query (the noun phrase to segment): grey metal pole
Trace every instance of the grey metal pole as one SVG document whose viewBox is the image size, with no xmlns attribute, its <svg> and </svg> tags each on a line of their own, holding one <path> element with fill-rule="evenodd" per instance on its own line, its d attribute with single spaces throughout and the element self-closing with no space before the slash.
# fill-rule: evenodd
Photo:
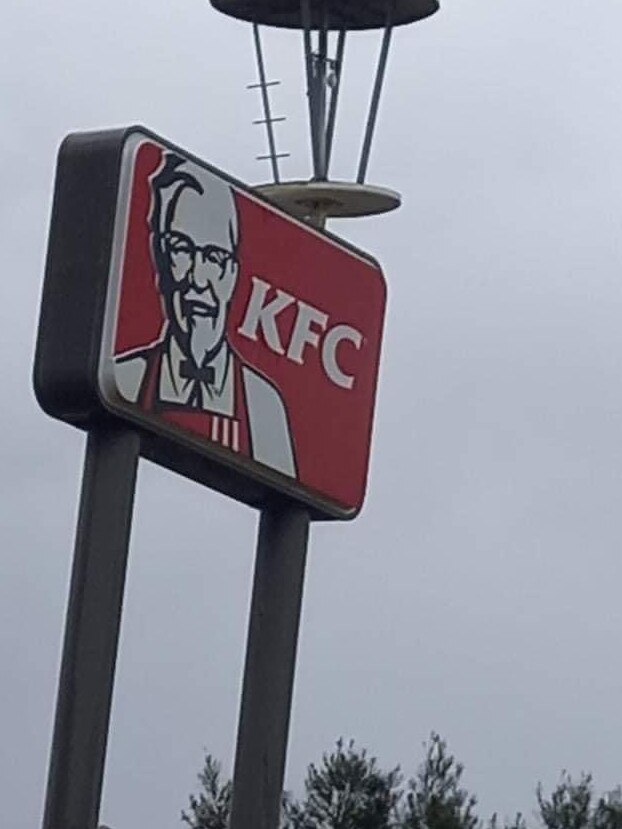
<svg viewBox="0 0 622 829">
<path fill-rule="evenodd" d="M 380 99 L 386 68 L 392 32 L 393 11 L 396 0 L 390 0 L 387 10 L 387 17 L 379 57 L 368 117 L 357 176 L 357 182 L 362 184 L 365 180 L 369 159 Z"/>
<path fill-rule="evenodd" d="M 43 825 L 43 829 L 95 829 L 98 821 L 127 559 L 140 439 L 134 431 L 118 428 L 106 428 L 93 431 L 88 436 L 70 590 Z"/>
<path fill-rule="evenodd" d="M 250 616 L 233 786 L 233 797 L 230 829 L 277 829 L 279 821 L 301 607 L 310 519 L 306 509 L 293 505 L 267 508 L 261 513 Z"/>
<path fill-rule="evenodd" d="M 332 150 L 339 92 L 345 45 L 346 31 L 342 29 L 339 31 L 334 66 L 334 85 L 331 91 L 328 120 L 326 130 L 326 144 L 325 175 L 327 178 L 329 169 Z"/>
<path fill-rule="evenodd" d="M 321 11 L 321 18 L 318 36 L 317 79 L 317 130 L 319 137 L 319 154 L 318 163 L 320 180 L 325 180 L 327 176 L 327 170 L 326 161 L 327 155 L 326 132 L 326 92 L 327 64 L 328 48 L 327 9 L 326 0 L 323 0 Z"/>
<path fill-rule="evenodd" d="M 314 59 L 311 32 L 311 14 L 309 0 L 301 0 L 301 16 L 303 23 L 303 38 L 307 87 L 307 92 L 311 141 L 313 169 L 313 177 L 316 179 L 320 178 L 320 144 L 321 138 L 318 127 L 319 123 L 318 112 L 318 90 L 316 73 L 317 65 Z"/>
</svg>

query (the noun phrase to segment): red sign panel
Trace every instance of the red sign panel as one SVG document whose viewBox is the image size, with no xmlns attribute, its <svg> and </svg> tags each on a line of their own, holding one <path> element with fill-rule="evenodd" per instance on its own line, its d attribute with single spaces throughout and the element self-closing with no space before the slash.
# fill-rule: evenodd
<svg viewBox="0 0 622 829">
<path fill-rule="evenodd" d="M 277 487 L 334 506 L 341 514 L 354 514 L 362 505 L 366 483 L 386 290 L 382 273 L 375 261 L 269 206 L 216 171 L 147 137 L 135 133 L 125 147 L 100 369 L 100 387 L 108 405 L 169 433 L 188 436 L 217 451 L 220 459 L 271 479 Z"/>
</svg>

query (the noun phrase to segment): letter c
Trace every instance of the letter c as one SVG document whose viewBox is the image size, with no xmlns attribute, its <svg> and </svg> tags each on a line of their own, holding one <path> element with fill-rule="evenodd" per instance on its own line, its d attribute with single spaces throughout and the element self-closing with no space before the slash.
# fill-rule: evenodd
<svg viewBox="0 0 622 829">
<path fill-rule="evenodd" d="M 343 372 L 337 363 L 337 348 L 342 341 L 346 340 L 352 343 L 356 349 L 360 350 L 363 338 L 360 332 L 348 325 L 342 324 L 334 327 L 328 331 L 324 339 L 322 349 L 322 363 L 325 371 L 330 380 L 338 386 L 348 390 L 352 389 L 354 382 L 354 377 Z"/>
</svg>

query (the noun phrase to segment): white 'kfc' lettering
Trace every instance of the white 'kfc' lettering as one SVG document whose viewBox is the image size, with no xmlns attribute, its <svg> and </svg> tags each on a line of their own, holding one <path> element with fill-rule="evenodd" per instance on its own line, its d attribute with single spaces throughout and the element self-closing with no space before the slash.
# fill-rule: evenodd
<svg viewBox="0 0 622 829">
<path fill-rule="evenodd" d="M 350 325 L 338 324 L 329 328 L 329 316 L 324 312 L 304 302 L 277 288 L 275 296 L 271 300 L 265 301 L 272 286 L 260 277 L 252 276 L 252 292 L 242 323 L 237 332 L 254 341 L 258 340 L 260 328 L 267 346 L 274 352 L 300 365 L 304 365 L 306 348 L 321 349 L 321 361 L 325 374 L 330 381 L 341 388 L 349 390 L 353 388 L 355 379 L 353 375 L 347 374 L 339 364 L 337 355 L 339 346 L 344 341 L 351 343 L 358 351 L 362 347 L 363 335 Z M 277 323 L 277 316 L 295 302 L 297 306 L 297 313 L 287 350 L 283 345 Z"/>
</svg>

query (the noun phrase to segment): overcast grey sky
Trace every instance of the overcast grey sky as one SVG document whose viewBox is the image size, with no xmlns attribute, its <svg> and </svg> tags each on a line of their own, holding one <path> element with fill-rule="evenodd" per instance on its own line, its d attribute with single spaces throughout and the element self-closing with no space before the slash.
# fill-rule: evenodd
<svg viewBox="0 0 622 829">
<path fill-rule="evenodd" d="M 621 783 L 622 477 L 622 187 L 622 50 L 622 7 L 618 1 L 446 0 L 438 16 L 396 34 L 368 180 L 403 191 L 404 207 L 393 215 L 332 227 L 384 263 L 390 294 L 368 500 L 356 522 L 313 527 L 286 782 L 299 790 L 306 765 L 343 734 L 370 748 L 386 766 L 399 762 L 413 772 L 431 729 L 439 730 L 466 766 L 465 783 L 479 795 L 482 813 L 531 811 L 536 781 L 552 785 L 561 769 L 592 770 L 601 789 Z M 244 87 L 255 79 L 250 28 L 217 15 L 205 0 L 8 1 L 0 30 L 2 182 L 0 229 L 4 263 L 0 305 L 4 395 L 0 411 L 3 508 L 0 565 L 0 822 L 11 829 L 30 829 L 40 823 L 84 441 L 83 435 L 46 417 L 34 404 L 30 376 L 57 145 L 68 131 L 140 122 L 249 183 L 267 179 L 269 170 L 253 158 L 264 150 L 264 135 L 249 123 L 260 115 L 258 96 Z M 113 828 L 177 826 L 206 748 L 232 766 L 256 521 L 253 511 L 143 462 L 140 471 L 102 817 Z M 299 38 L 285 34 L 266 37 L 268 73 L 284 82 L 273 93 L 274 113 L 289 116 L 279 131 L 279 147 L 292 153 L 282 172 L 300 178 L 309 173 Z M 352 177 L 378 39 L 363 35 L 350 39 L 334 175 Z"/>
</svg>

